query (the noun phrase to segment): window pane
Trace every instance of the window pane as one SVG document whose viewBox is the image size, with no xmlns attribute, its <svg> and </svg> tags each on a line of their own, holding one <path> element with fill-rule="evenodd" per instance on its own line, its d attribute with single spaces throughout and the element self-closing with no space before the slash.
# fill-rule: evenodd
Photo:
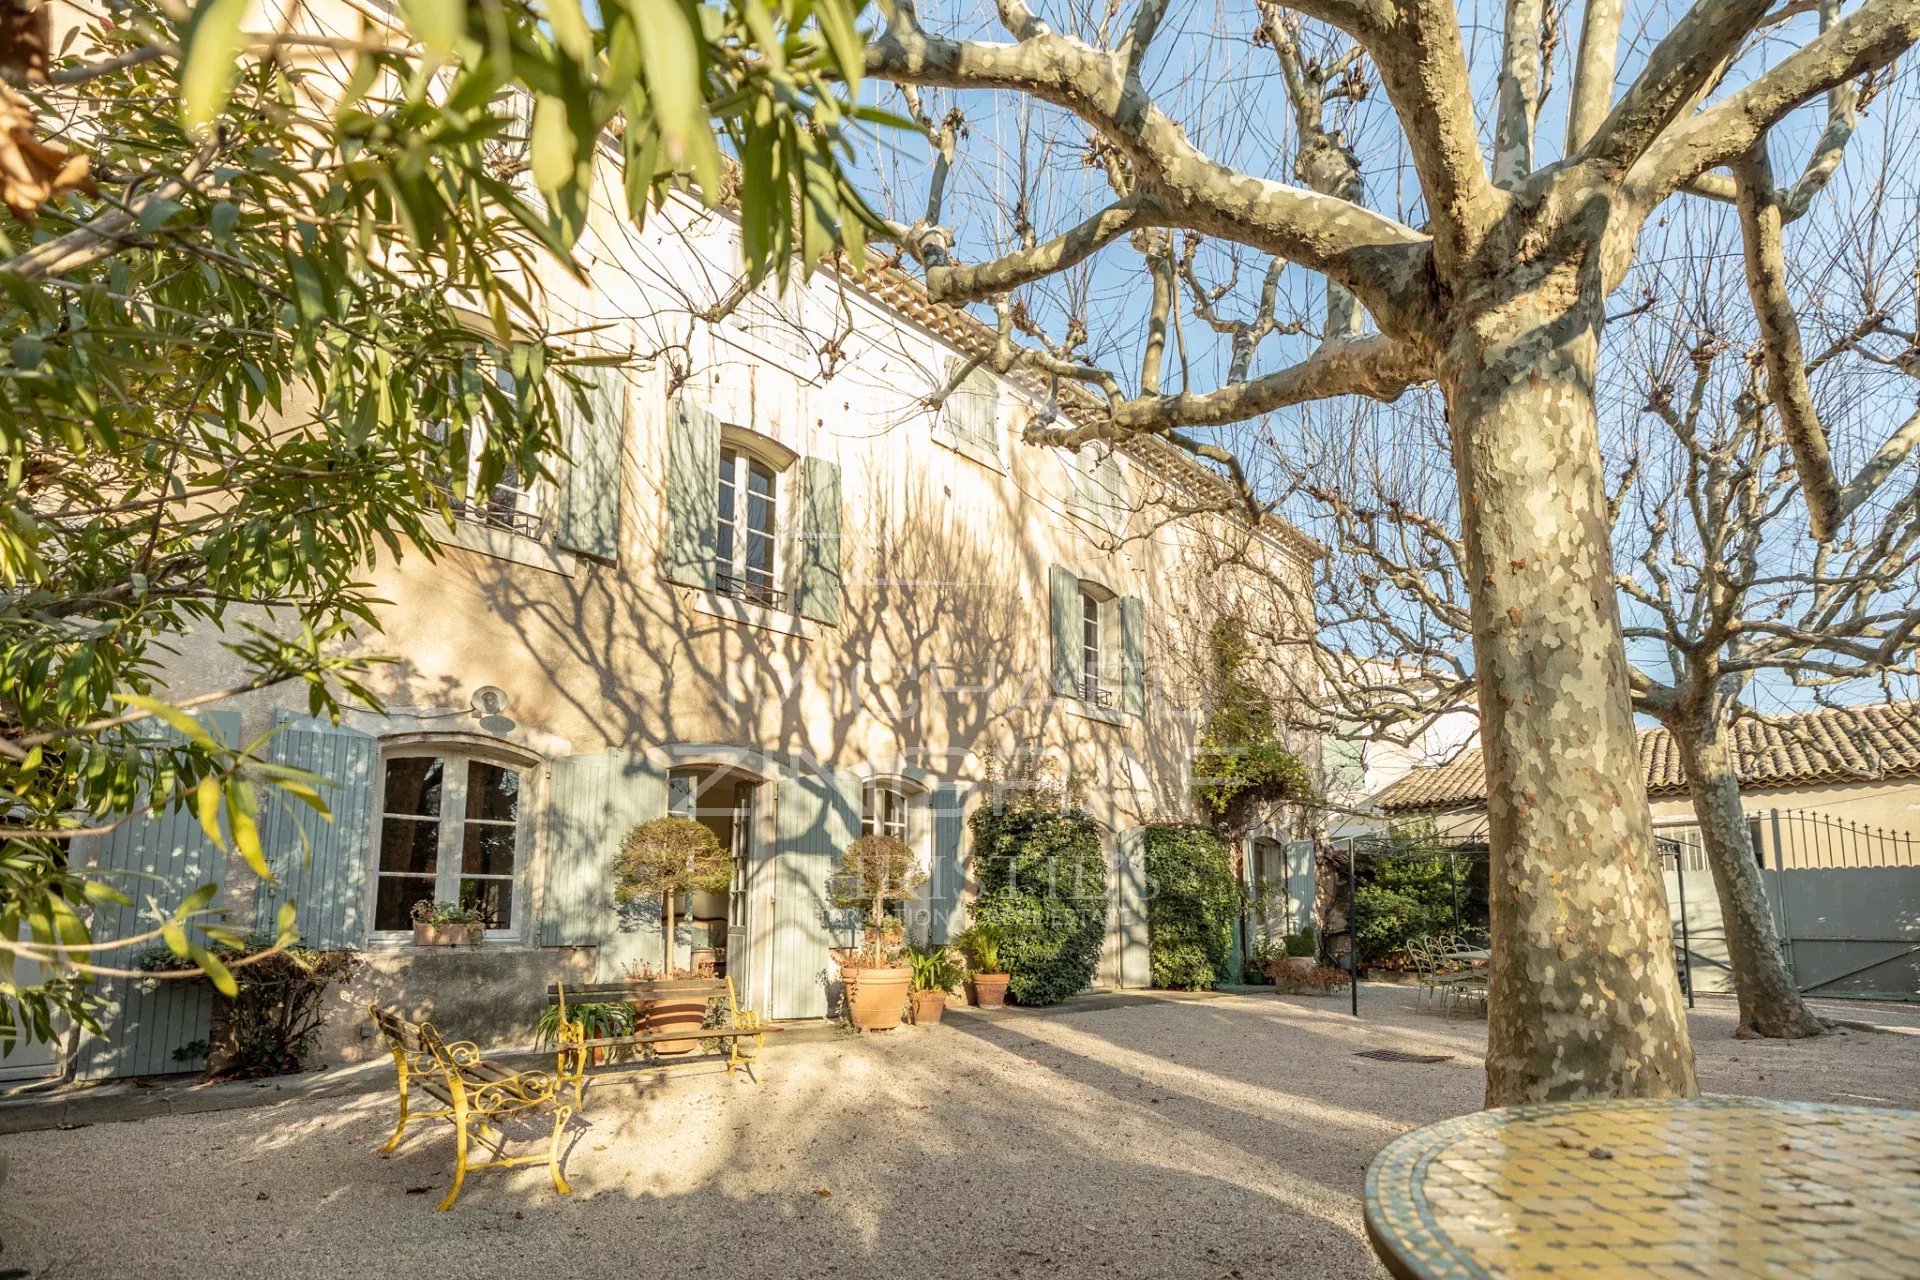
<svg viewBox="0 0 1920 1280">
<path fill-rule="evenodd" d="M 462 871 L 471 874 L 512 876 L 515 868 L 515 827 L 503 825 L 499 826 L 470 823 L 464 829 Z"/>
<path fill-rule="evenodd" d="M 516 820 L 521 776 L 518 770 L 475 760 L 469 764 L 466 817 L 511 821 Z"/>
<path fill-rule="evenodd" d="M 406 931 L 412 928 L 411 909 L 415 902 L 434 899 L 434 881 L 431 877 L 397 876 L 379 876 L 374 923 L 375 931 Z"/>
<path fill-rule="evenodd" d="M 439 827 L 438 820 L 388 817 L 382 820 L 381 829 L 380 867 L 381 871 L 431 875 L 436 870 Z"/>
<path fill-rule="evenodd" d="M 512 903 L 512 881 L 504 879 L 462 879 L 460 887 L 460 900 L 463 904 L 479 909 L 488 929 L 506 929 L 511 927 Z"/>
<path fill-rule="evenodd" d="M 386 813 L 437 816 L 441 811 L 441 795 L 443 760 L 437 757 L 402 757 L 390 759 L 386 762 L 384 808 Z"/>
</svg>

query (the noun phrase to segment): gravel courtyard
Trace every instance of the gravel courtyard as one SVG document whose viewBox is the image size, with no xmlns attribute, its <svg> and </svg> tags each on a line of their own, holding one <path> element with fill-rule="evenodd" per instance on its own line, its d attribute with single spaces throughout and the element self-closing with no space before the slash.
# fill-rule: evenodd
<svg viewBox="0 0 1920 1280">
<path fill-rule="evenodd" d="M 1403 989 L 1368 987 L 1363 1021 L 1349 1019 L 1344 1002 L 1255 995 L 1094 997 L 1054 1011 L 953 1014 L 942 1028 L 790 1044 L 770 1050 L 761 1088 L 702 1067 L 598 1085 L 575 1128 L 565 1166 L 575 1194 L 557 1198 L 542 1168 L 476 1172 L 451 1213 L 432 1212 L 450 1179 L 451 1136 L 442 1122 L 413 1128 L 398 1155 L 378 1157 L 394 1113 L 387 1093 L 0 1137 L 12 1174 L 0 1194 L 0 1267 L 46 1277 L 548 1276 L 737 1277 L 1358 1277 L 1381 1275 L 1364 1241 L 1358 1192 L 1369 1157 L 1398 1132 L 1479 1106 L 1484 1027 L 1415 1010 Z M 1826 1013 L 1892 1025 L 1893 1033 L 1854 1031 L 1795 1046 L 1731 1040 L 1729 1007 L 1705 1004 L 1693 1020 L 1703 1088 L 1711 1092 L 1920 1107 L 1920 1018 L 1872 1006 L 1829 1006 Z M 1391 1064 L 1352 1056 L 1377 1047 L 1455 1055 L 1438 1065 Z"/>
</svg>

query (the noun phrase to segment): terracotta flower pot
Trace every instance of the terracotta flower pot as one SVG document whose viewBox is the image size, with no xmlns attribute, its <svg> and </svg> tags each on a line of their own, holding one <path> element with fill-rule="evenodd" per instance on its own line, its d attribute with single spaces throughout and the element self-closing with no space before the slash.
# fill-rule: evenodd
<svg viewBox="0 0 1920 1280">
<path fill-rule="evenodd" d="M 983 1008 L 999 1008 L 1005 1005 L 1009 975 L 1002 973 L 976 973 L 969 979 L 973 1004 Z"/>
<path fill-rule="evenodd" d="M 912 1021 L 916 1025 L 935 1025 L 941 1022 L 946 1004 L 946 993 L 942 991 L 928 990 L 911 992 Z"/>
<path fill-rule="evenodd" d="M 644 1034 L 676 1032 L 698 1032 L 704 1026 L 708 1003 L 704 996 L 657 998 L 642 1007 L 640 1032 Z M 701 1040 L 693 1038 L 684 1040 L 665 1040 L 654 1043 L 651 1047 L 655 1053 L 665 1056 L 688 1054 L 699 1050 Z"/>
<path fill-rule="evenodd" d="M 843 970 L 847 1006 L 852 1024 L 861 1031 L 885 1030 L 900 1025 L 907 1006 L 912 970 L 904 966 L 854 968 Z"/>
<path fill-rule="evenodd" d="M 414 923 L 413 928 L 413 945 L 422 947 L 438 946 L 478 945 L 483 932 L 483 926 L 468 923 L 442 924 Z"/>
</svg>

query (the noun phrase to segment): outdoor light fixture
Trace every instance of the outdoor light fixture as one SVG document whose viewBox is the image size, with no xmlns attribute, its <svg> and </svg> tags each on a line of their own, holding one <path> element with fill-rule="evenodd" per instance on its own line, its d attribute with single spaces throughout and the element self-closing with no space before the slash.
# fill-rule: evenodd
<svg viewBox="0 0 1920 1280">
<path fill-rule="evenodd" d="M 474 711 L 484 717 L 498 716 L 506 710 L 509 700 L 505 691 L 496 686 L 486 685 L 476 690 L 472 696 L 471 704 Z"/>
</svg>

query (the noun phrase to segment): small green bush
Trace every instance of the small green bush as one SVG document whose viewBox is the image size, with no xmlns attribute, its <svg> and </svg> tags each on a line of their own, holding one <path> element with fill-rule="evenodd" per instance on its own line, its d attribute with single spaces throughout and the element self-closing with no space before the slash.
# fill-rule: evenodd
<svg viewBox="0 0 1920 1280">
<path fill-rule="evenodd" d="M 1230 978 L 1235 924 L 1240 905 L 1225 841 L 1210 828 L 1192 824 L 1167 824 L 1144 827 L 1145 866 L 1150 889 L 1148 905 L 1151 969 L 1154 986 L 1165 989 L 1204 990 Z"/>
<path fill-rule="evenodd" d="M 1284 940 L 1284 954 L 1288 957 L 1304 958 L 1315 956 L 1317 948 L 1316 943 L 1316 930 L 1311 926 L 1307 926 L 1299 932 L 1287 935 Z"/>
<path fill-rule="evenodd" d="M 1453 931 L 1455 923 L 1453 896 L 1455 891 L 1444 856 L 1428 855 L 1416 849 L 1362 862 L 1354 902 L 1354 927 L 1361 963 L 1372 963 L 1404 954 L 1410 939 Z"/>
<path fill-rule="evenodd" d="M 1009 976 L 1008 993 L 1018 1005 L 1056 1004 L 1086 987 L 1094 975 L 1107 925 L 1106 867 L 1096 824 L 1078 809 L 1010 805 L 1005 808 L 983 807 L 970 818 L 975 865 L 982 892 L 972 911 L 973 920 L 999 930 L 998 958 Z"/>
</svg>

